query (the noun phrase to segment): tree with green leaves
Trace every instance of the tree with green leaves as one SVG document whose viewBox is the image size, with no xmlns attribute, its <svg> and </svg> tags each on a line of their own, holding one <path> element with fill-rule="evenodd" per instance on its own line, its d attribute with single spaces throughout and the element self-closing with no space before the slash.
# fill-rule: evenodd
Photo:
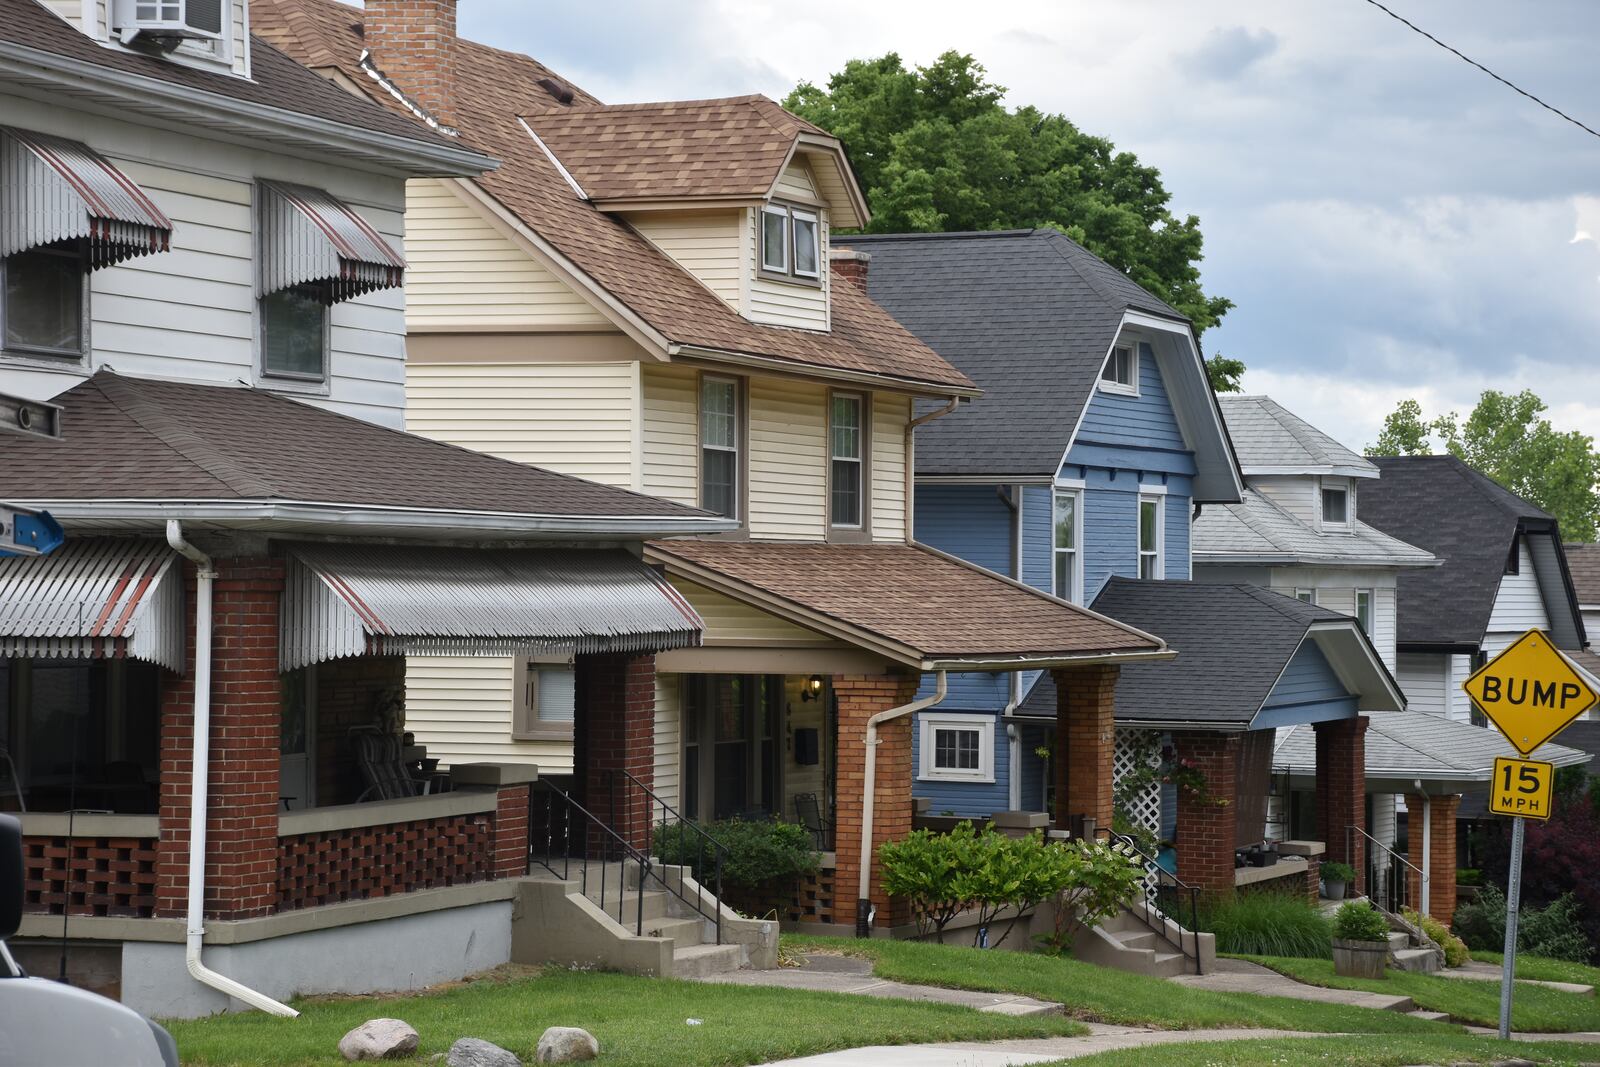
<svg viewBox="0 0 1600 1067">
<path fill-rule="evenodd" d="M 898 54 L 848 62 L 823 88 L 804 81 L 783 101 L 786 108 L 840 137 L 873 208 L 872 232 L 919 232 L 1056 227 L 1188 316 L 1199 333 L 1218 322 L 1233 305 L 1227 298 L 1207 295 L 1200 284 L 1202 237 L 1197 217 L 1173 215 L 1159 172 L 1106 139 L 1085 134 L 1063 116 L 1026 106 L 1008 110 L 1002 102 L 1006 89 L 987 80 L 985 69 L 969 55 L 949 50 L 928 66 L 907 69 Z"/>
<path fill-rule="evenodd" d="M 1242 391 L 1241 379 L 1246 367 L 1242 360 L 1230 358 L 1218 353 L 1205 360 L 1206 369 L 1213 391 L 1220 393 L 1237 393 Z"/>
<path fill-rule="evenodd" d="M 1439 439 L 1445 449 L 1501 485 L 1555 516 L 1567 541 L 1594 541 L 1600 529 L 1600 457 L 1590 436 L 1577 431 L 1557 431 L 1543 414 L 1548 406 L 1529 389 L 1513 394 L 1487 389 L 1465 422 L 1454 412 L 1426 421 L 1420 403 L 1406 399 L 1386 418 L 1378 442 L 1367 450 L 1374 455 L 1432 455 L 1430 435 Z"/>
</svg>

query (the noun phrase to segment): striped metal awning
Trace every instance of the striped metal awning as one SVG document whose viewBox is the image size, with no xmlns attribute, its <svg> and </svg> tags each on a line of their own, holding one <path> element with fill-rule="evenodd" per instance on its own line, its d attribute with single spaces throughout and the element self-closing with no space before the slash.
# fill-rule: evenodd
<svg viewBox="0 0 1600 1067">
<path fill-rule="evenodd" d="M 98 153 L 79 142 L 9 127 L 0 127 L 0 257 L 66 240 L 86 239 L 90 269 L 98 269 L 135 256 L 168 251 L 173 224 L 137 184 Z"/>
<path fill-rule="evenodd" d="M 184 590 L 176 555 L 159 540 L 72 539 L 50 555 L 31 557 L 0 557 L 0 656 L 51 658 L 129 657 L 155 663 L 181 673 L 185 668 Z"/>
<path fill-rule="evenodd" d="M 336 658 L 368 654 L 492 655 L 658 651 L 699 645 L 704 624 L 698 614 L 659 574 L 625 551 L 605 549 L 482 549 L 303 543 L 290 549 L 282 615 L 280 662 L 285 671 Z"/>
<path fill-rule="evenodd" d="M 405 261 L 385 239 L 350 207 L 327 192 L 315 188 L 264 181 L 259 185 L 262 251 L 261 268 L 261 295 L 265 295 L 303 284 L 315 285 L 328 303 L 337 303 L 372 291 L 402 286 Z"/>
</svg>

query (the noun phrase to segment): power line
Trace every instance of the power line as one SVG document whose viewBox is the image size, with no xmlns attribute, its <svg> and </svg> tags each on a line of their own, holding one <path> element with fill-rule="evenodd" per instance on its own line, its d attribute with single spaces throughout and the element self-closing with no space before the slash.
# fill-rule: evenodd
<svg viewBox="0 0 1600 1067">
<path fill-rule="evenodd" d="M 1522 88 L 1459 51 L 1395 12 L 1377 0 L 1365 0 L 1370 4 L 1425 38 L 1523 96 L 1591 135 L 1600 138 L 1600 132 Z"/>
</svg>

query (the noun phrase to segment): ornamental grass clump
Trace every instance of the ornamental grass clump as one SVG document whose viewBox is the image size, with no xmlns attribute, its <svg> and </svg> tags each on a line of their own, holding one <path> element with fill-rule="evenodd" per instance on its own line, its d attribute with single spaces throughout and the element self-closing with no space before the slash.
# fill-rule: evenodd
<svg viewBox="0 0 1600 1067">
<path fill-rule="evenodd" d="M 1199 915 L 1200 930 L 1216 934 L 1217 951 L 1232 954 L 1328 959 L 1331 955 L 1331 924 L 1305 896 L 1281 892 L 1240 893 L 1214 901 Z"/>
</svg>

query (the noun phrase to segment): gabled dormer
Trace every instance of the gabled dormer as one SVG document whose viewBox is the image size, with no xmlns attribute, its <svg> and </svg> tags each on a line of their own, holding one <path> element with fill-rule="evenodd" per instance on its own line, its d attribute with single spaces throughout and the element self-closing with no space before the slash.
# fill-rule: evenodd
<svg viewBox="0 0 1600 1067">
<path fill-rule="evenodd" d="M 250 77 L 250 42 L 248 0 L 44 0 L 44 5 L 91 38 L 111 48 L 164 58 L 179 64 L 232 73 L 242 77 Z"/>
<path fill-rule="evenodd" d="M 756 323 L 819 331 L 832 329 L 829 235 L 834 226 L 859 228 L 869 219 L 865 201 L 837 139 L 787 112 L 763 96 L 728 99 L 611 106 L 570 106 L 519 116 L 531 139 L 558 169 L 575 194 L 633 228 L 746 319 Z"/>
<path fill-rule="evenodd" d="M 1248 485 L 1311 529 L 1328 534 L 1356 534 L 1359 483 L 1380 477 L 1378 467 L 1267 397 L 1224 394 L 1218 397 Z"/>
</svg>

